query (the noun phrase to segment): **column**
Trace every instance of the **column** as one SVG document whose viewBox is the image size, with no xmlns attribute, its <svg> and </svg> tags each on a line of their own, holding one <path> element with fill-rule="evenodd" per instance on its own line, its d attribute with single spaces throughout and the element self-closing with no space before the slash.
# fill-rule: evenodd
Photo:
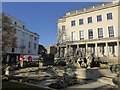
<svg viewBox="0 0 120 90">
<path fill-rule="evenodd" d="M 63 57 L 63 47 L 61 47 L 60 50 L 60 57 Z"/>
<path fill-rule="evenodd" d="M 107 56 L 109 55 L 108 44 L 106 41 L 105 53 L 106 57 Z"/>
<path fill-rule="evenodd" d="M 64 56 L 66 56 L 67 51 L 67 47 L 64 48 L 65 52 L 64 50 Z"/>
<path fill-rule="evenodd" d="M 67 52 L 68 54 L 69 52 L 69 45 L 66 46 Z"/>
<path fill-rule="evenodd" d="M 7 54 L 7 58 L 6 62 L 9 63 L 10 56 L 8 55 Z"/>
<path fill-rule="evenodd" d="M 79 44 L 77 44 L 76 55 L 79 49 Z"/>
<path fill-rule="evenodd" d="M 97 43 L 95 43 L 95 54 L 97 58 L 98 56 L 98 50 Z"/>
<path fill-rule="evenodd" d="M 79 50 L 79 43 L 77 46 L 77 50 Z"/>
<path fill-rule="evenodd" d="M 60 57 L 60 49 L 62 48 L 58 47 L 58 57 Z"/>
<path fill-rule="evenodd" d="M 120 64 L 120 42 L 118 41 L 117 40 L 117 44 L 118 56 L 118 64 Z"/>
<path fill-rule="evenodd" d="M 86 43 L 85 46 L 86 52 L 85 50 L 86 54 L 87 56 L 88 46 Z"/>
</svg>

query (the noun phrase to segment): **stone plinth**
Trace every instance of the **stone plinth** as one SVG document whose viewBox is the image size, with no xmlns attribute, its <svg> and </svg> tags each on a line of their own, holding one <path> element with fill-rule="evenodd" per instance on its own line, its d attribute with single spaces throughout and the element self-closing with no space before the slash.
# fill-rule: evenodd
<svg viewBox="0 0 120 90">
<path fill-rule="evenodd" d="M 86 79 L 97 79 L 97 78 L 102 76 L 100 72 L 99 73 L 99 69 L 95 68 L 91 68 L 89 69 L 77 69 L 75 72 L 77 76 L 77 78 Z"/>
</svg>

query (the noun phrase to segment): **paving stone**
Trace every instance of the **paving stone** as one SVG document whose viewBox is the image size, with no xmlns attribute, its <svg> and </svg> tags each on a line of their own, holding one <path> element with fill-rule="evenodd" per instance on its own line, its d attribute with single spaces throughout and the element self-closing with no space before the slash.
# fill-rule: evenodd
<svg viewBox="0 0 120 90">
<path fill-rule="evenodd" d="M 91 82 L 87 84 L 80 85 L 76 85 L 66 88 L 66 90 L 73 89 L 71 88 L 76 89 L 81 88 L 85 88 L 88 89 L 86 88 L 93 89 L 98 88 L 103 86 L 107 85 L 107 84 L 99 82 L 100 81 L 95 81 L 97 82 Z"/>
</svg>

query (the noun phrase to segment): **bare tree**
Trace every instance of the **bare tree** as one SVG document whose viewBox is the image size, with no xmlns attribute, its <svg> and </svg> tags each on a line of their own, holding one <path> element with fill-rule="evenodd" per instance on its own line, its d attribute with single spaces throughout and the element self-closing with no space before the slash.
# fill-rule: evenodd
<svg viewBox="0 0 120 90">
<path fill-rule="evenodd" d="M 2 52 L 3 56 L 7 54 L 5 53 L 7 53 L 9 49 L 14 48 L 16 48 L 16 39 L 17 39 L 15 35 L 16 31 L 13 26 L 11 19 L 6 15 L 3 13 L 2 14 L 2 43 L 1 41 L 2 45 Z"/>
<path fill-rule="evenodd" d="M 66 32 L 60 29 L 58 31 L 58 42 L 59 44 L 62 43 L 63 35 L 67 34 L 65 33 Z"/>
</svg>

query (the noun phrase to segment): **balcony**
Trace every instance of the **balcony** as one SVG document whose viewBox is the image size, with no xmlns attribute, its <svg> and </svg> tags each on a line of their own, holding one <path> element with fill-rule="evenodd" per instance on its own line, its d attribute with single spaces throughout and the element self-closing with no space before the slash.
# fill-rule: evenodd
<svg viewBox="0 0 120 90">
<path fill-rule="evenodd" d="M 91 39 L 79 40 L 74 40 L 74 41 L 70 39 L 65 41 L 67 42 L 65 43 L 71 43 L 69 44 L 76 43 L 82 43 L 91 42 L 100 41 L 98 40 L 105 42 L 111 42 L 120 41 L 120 37 L 109 37 L 107 38 L 103 38 Z"/>
</svg>

